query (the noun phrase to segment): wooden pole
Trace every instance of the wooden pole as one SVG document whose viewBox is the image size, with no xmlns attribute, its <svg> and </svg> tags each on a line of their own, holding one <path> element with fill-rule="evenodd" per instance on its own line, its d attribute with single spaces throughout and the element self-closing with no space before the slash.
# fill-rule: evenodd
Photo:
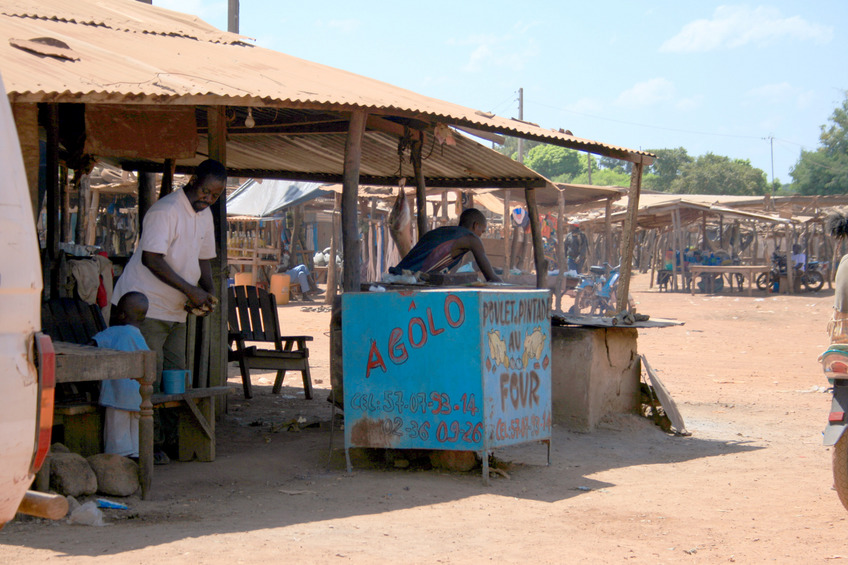
<svg viewBox="0 0 848 565">
<path fill-rule="evenodd" d="M 96 241 L 96 225 L 99 208 L 100 192 L 95 190 L 90 190 L 89 204 L 88 205 L 89 210 L 86 217 L 87 222 L 85 236 L 83 242 L 86 245 L 94 245 Z"/>
<path fill-rule="evenodd" d="M 426 200 L 426 188 L 422 165 L 423 132 L 419 132 L 418 139 L 413 139 L 411 145 L 411 158 L 413 166 L 416 185 L 416 206 L 418 233 L 418 240 L 428 231 L 427 221 Z"/>
<path fill-rule="evenodd" d="M 334 208 L 332 214 L 330 248 L 330 259 L 327 268 L 327 280 L 325 300 L 325 304 L 332 305 L 334 299 L 337 294 L 338 274 L 336 263 L 337 249 L 338 247 L 341 199 L 342 195 L 335 192 L 334 199 Z"/>
<path fill-rule="evenodd" d="M 605 254 L 604 261 L 610 263 L 612 262 L 612 251 L 613 247 L 612 234 L 612 223 L 611 219 L 612 211 L 612 198 L 607 198 L 605 205 L 605 211 L 604 234 L 605 241 L 604 254 Z"/>
<path fill-rule="evenodd" d="M 556 305 L 556 309 L 561 311 L 561 300 L 564 289 L 562 287 L 564 278 L 564 274 L 567 269 L 566 260 L 564 250 L 565 212 L 564 196 L 562 190 L 558 190 L 557 198 L 558 202 L 557 223 L 556 255 L 558 266 L 558 272 L 555 287 Z"/>
<path fill-rule="evenodd" d="M 173 180 L 175 172 L 176 163 L 175 159 L 165 159 L 164 166 L 159 195 L 159 199 L 173 191 Z"/>
<path fill-rule="evenodd" d="M 644 166 L 640 156 L 640 163 L 632 163 L 632 169 L 627 213 L 622 232 L 620 275 L 617 297 L 617 312 L 625 312 L 629 306 L 628 300 L 631 275 L 631 269 L 633 245 L 633 236 L 638 218 L 638 210 L 642 179 L 642 174 Z"/>
<path fill-rule="evenodd" d="M 212 207 L 217 255 L 212 261 L 213 286 L 215 294 L 220 302 L 218 308 L 204 319 L 204 335 L 209 334 L 209 386 L 223 386 L 227 380 L 227 338 L 228 334 L 227 319 L 228 306 L 227 301 L 227 234 L 226 195 L 222 194 Z M 227 166 L 226 140 L 226 127 L 227 119 L 225 105 L 207 108 L 208 132 L 208 156 Z M 216 409 L 223 411 L 226 405 L 226 396 L 217 396 Z M 211 456 L 215 455 L 213 442 Z"/>
<path fill-rule="evenodd" d="M 355 110 L 351 115 L 345 147 L 343 178 L 342 204 L 341 208 L 342 241 L 344 257 L 343 292 L 359 292 L 361 281 L 361 257 L 358 224 L 357 220 L 358 212 L 358 194 L 359 178 L 362 149 L 362 141 L 365 129 L 367 114 L 364 110 Z"/>
<path fill-rule="evenodd" d="M 156 202 L 155 181 L 155 173 L 139 173 L 138 178 L 138 211 L 139 235 L 141 235 L 144 217 L 149 209 Z"/>
<path fill-rule="evenodd" d="M 511 264 L 511 247 L 510 243 L 511 239 L 511 231 L 512 233 L 510 218 L 511 195 L 511 191 L 506 188 L 503 192 L 504 199 L 503 204 L 503 236 L 504 240 L 503 244 L 504 248 L 504 259 L 503 272 L 504 276 L 509 275 Z"/>
<path fill-rule="evenodd" d="M 69 243 L 72 239 L 70 232 L 71 219 L 70 208 L 70 189 L 68 181 L 68 168 L 61 165 L 60 169 L 61 221 L 60 242 Z"/>
<path fill-rule="evenodd" d="M 542 289 L 547 288 L 547 262 L 545 259 L 540 226 L 539 221 L 539 212 L 536 204 L 535 191 L 532 187 L 525 187 L 525 196 L 530 223 L 533 244 L 536 272 L 537 288 Z"/>
<path fill-rule="evenodd" d="M 58 267 L 58 260 L 60 229 L 59 223 L 60 203 L 59 164 L 59 117 L 57 104 L 47 104 L 46 109 L 46 190 L 47 224 L 47 251 L 48 261 L 50 298 L 58 297 L 59 278 Z"/>
</svg>

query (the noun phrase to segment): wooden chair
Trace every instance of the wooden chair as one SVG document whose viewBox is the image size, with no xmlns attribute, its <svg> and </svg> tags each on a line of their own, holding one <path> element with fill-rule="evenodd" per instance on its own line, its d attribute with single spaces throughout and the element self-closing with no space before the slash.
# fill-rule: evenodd
<svg viewBox="0 0 848 565">
<path fill-rule="evenodd" d="M 309 351 L 304 342 L 313 340 L 312 336 L 281 336 L 276 303 L 274 296 L 263 289 L 252 286 L 236 286 L 229 289 L 228 298 L 228 316 L 230 349 L 228 357 L 228 361 L 238 361 L 242 377 L 245 398 L 252 398 L 252 391 L 250 379 L 250 369 L 276 369 L 277 374 L 273 389 L 273 394 L 279 394 L 287 370 L 301 371 L 305 396 L 308 400 L 313 397 L 313 390 L 309 368 Z M 263 349 L 256 346 L 246 346 L 244 342 L 258 342 L 273 343 L 274 349 Z"/>
</svg>

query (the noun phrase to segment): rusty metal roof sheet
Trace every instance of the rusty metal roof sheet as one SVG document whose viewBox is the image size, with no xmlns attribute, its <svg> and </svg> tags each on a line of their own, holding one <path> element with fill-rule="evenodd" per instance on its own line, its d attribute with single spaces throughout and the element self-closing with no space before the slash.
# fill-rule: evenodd
<svg viewBox="0 0 848 565">
<path fill-rule="evenodd" d="M 195 17 L 130 0 L 40 0 L 36 4 L 15 0 L 0 1 L 0 54 L 4 79 L 12 102 L 63 102 L 123 104 L 225 105 L 231 108 L 233 124 L 243 124 L 249 106 L 255 110 L 256 132 L 229 130 L 228 165 L 243 169 L 247 176 L 304 171 L 316 175 L 339 174 L 343 152 L 345 112 L 365 108 L 373 121 L 400 127 L 412 124 L 415 128 L 427 130 L 432 140 L 432 127 L 438 123 L 527 138 L 627 160 L 651 163 L 653 154 L 581 138 L 424 96 L 386 83 L 249 44 L 246 38 L 218 30 Z M 542 178 L 520 165 L 515 168 L 494 155 L 484 156 L 477 145 L 457 134 L 457 150 L 443 149 L 429 165 L 436 169 L 427 173 L 428 179 L 474 178 L 491 186 L 505 186 L 516 179 L 537 181 Z M 368 133 L 363 155 L 364 182 L 383 182 L 398 167 L 388 162 L 398 138 L 379 127 Z M 261 136 L 262 116 L 275 116 L 270 125 L 315 123 L 316 131 L 298 137 L 286 132 Z M 491 184 L 491 179 L 514 179 L 506 184 Z M 488 173 L 480 178 L 468 163 Z M 288 151 L 287 163 L 278 162 Z"/>
</svg>

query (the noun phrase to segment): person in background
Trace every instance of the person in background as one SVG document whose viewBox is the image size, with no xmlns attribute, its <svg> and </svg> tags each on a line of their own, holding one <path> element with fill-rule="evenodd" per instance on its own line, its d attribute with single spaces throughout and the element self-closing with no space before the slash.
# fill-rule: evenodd
<svg viewBox="0 0 848 565">
<path fill-rule="evenodd" d="M 276 271 L 278 273 L 283 273 L 289 276 L 292 283 L 297 283 L 300 289 L 302 298 L 308 301 L 313 297 L 322 294 L 308 269 L 305 265 L 301 264 L 290 268 L 291 260 L 290 253 L 285 247 L 281 254 L 280 262 Z"/>
<path fill-rule="evenodd" d="M 428 273 L 446 273 L 456 268 L 465 254 L 471 251 L 479 268 L 489 282 L 501 282 L 501 278 L 493 270 L 484 249 L 480 236 L 486 231 L 487 221 L 481 210 L 470 208 L 462 212 L 457 226 L 443 226 L 427 232 L 397 265 L 388 269 L 391 274 L 400 275 L 405 271 Z"/>
<path fill-rule="evenodd" d="M 115 454 L 137 459 L 139 455 L 138 431 L 141 399 L 138 382 L 132 379 L 108 379 L 101 382 L 99 403 L 105 407 L 104 434 L 105 453 Z M 122 351 L 145 351 L 149 349 L 139 328 L 145 319 L 148 308 L 148 298 L 140 292 L 128 292 L 121 297 L 113 313 L 111 326 L 95 335 L 93 339 L 97 346 Z"/>
<path fill-rule="evenodd" d="M 806 255 L 801 245 L 799 244 L 793 244 L 792 249 L 792 254 L 791 258 L 793 263 L 793 267 L 797 270 L 801 272 L 805 272 L 806 262 Z"/>
<path fill-rule="evenodd" d="M 194 175 L 184 187 L 171 193 L 155 202 L 143 218 L 142 233 L 134 253 L 116 284 L 111 303 L 116 304 L 125 293 L 136 291 L 145 294 L 149 301 L 148 313 L 140 328 L 148 347 L 157 353 L 157 379 L 154 385 L 154 392 L 160 391 L 162 369 L 186 369 L 186 326 L 187 310 L 200 314 L 211 312 L 218 301 L 213 292 L 211 261 L 216 255 L 212 212 L 209 208 L 225 190 L 227 178 L 226 168 L 219 162 L 208 158 L 198 166 Z M 155 441 L 160 447 L 154 454 L 154 462 L 162 464 L 168 462 L 166 451 L 175 452 L 177 447 L 176 419 L 157 409 Z"/>
<path fill-rule="evenodd" d="M 579 224 L 571 224 L 571 231 L 566 235 L 564 243 L 567 262 L 568 270 L 583 274 L 585 267 L 586 257 L 588 249 L 588 243 L 587 236 L 581 230 Z"/>
</svg>

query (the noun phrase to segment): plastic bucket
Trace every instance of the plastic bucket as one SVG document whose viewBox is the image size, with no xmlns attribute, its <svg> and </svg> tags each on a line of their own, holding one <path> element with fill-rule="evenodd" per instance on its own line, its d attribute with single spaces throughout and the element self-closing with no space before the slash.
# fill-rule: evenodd
<svg viewBox="0 0 848 565">
<path fill-rule="evenodd" d="M 185 370 L 163 370 L 162 375 L 162 391 L 166 394 L 181 394 L 185 392 L 186 388 L 186 383 L 189 377 L 189 371 Z"/>
<path fill-rule="evenodd" d="M 270 291 L 274 296 L 278 305 L 283 305 L 288 303 L 290 298 L 290 276 L 283 273 L 272 274 L 271 281 L 271 286 Z"/>
<path fill-rule="evenodd" d="M 250 286 L 254 284 L 253 282 L 252 273 L 248 272 L 241 272 L 235 274 L 234 281 L 235 286 Z"/>
</svg>

